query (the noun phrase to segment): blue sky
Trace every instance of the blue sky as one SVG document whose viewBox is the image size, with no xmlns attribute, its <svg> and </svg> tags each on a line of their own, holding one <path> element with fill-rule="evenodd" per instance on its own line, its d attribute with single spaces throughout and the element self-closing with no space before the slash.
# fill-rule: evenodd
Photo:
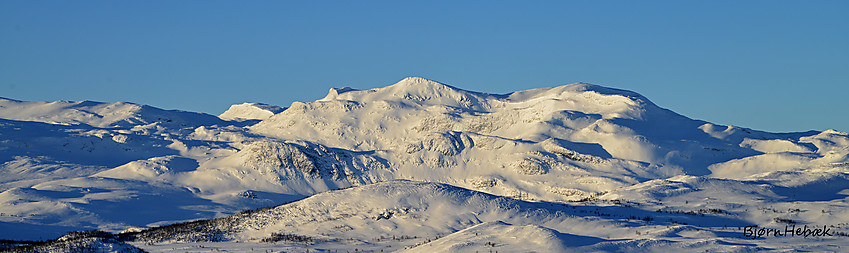
<svg viewBox="0 0 849 253">
<path fill-rule="evenodd" d="M 769 131 L 849 130 L 849 1 L 76 1 L 7 1 L 0 1 L 0 97 L 34 101 L 73 100 L 126 101 L 166 108 L 219 114 L 235 103 L 258 102 L 287 106 L 294 101 L 313 101 L 324 96 L 329 88 L 348 86 L 361 89 L 387 86 L 407 76 L 421 76 L 468 90 L 497 93 L 582 82 L 636 91 L 661 106 L 693 118 Z"/>
</svg>

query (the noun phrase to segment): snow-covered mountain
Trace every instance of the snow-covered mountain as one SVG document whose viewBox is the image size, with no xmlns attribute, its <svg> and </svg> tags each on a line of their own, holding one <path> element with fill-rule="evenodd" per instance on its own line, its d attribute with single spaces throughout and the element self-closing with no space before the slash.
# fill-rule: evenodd
<svg viewBox="0 0 849 253">
<path fill-rule="evenodd" d="M 801 243 L 817 250 L 833 250 L 831 246 L 790 239 L 752 243 L 735 229 L 750 225 L 783 228 L 785 224 L 834 226 L 834 231 L 845 231 L 849 220 L 845 198 L 849 193 L 849 134 L 832 130 L 791 133 L 772 133 L 694 120 L 660 107 L 637 93 L 582 83 L 522 91 L 502 95 L 467 91 L 426 79 L 411 77 L 386 87 L 367 90 L 331 89 L 325 98 L 312 102 L 295 102 L 287 108 L 255 103 L 236 104 L 219 116 L 161 109 L 128 103 L 70 102 L 26 102 L 0 98 L 0 239 L 52 239 L 73 230 L 133 231 L 183 221 L 217 217 L 215 231 L 165 235 L 159 229 L 141 233 L 138 241 L 160 244 L 213 240 L 225 247 L 243 247 L 229 242 L 251 242 L 251 248 L 275 247 L 262 241 L 286 241 L 279 247 L 302 248 L 316 247 L 378 249 L 433 251 L 539 248 L 604 251 L 621 248 L 658 250 L 675 249 L 737 250 L 792 247 Z M 239 211 L 293 202 L 287 205 L 229 216 Z M 300 246 L 293 241 L 313 240 Z M 376 240 L 395 235 L 395 240 Z M 504 237 L 512 233 L 526 237 Z"/>
<path fill-rule="evenodd" d="M 226 111 L 217 117 L 226 120 L 261 120 L 266 119 L 272 116 L 285 110 L 286 109 L 278 106 L 270 105 L 259 103 L 245 103 L 233 105 Z"/>
</svg>

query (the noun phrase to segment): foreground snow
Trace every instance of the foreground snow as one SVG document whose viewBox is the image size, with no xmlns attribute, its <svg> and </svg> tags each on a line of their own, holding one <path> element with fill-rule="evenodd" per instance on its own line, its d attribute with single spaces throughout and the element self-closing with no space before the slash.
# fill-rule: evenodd
<svg viewBox="0 0 849 253">
<path fill-rule="evenodd" d="M 109 247 L 125 250 L 134 247 L 151 252 L 285 251 L 334 252 L 338 251 L 485 252 L 489 250 L 503 252 L 531 251 L 542 252 L 582 252 L 617 251 L 662 252 L 679 251 L 740 252 L 774 250 L 840 251 L 849 245 L 845 227 L 828 226 L 825 234 L 815 234 L 815 225 L 795 224 L 800 234 L 763 236 L 756 239 L 748 233 L 753 217 L 772 217 L 776 211 L 747 213 L 732 211 L 678 211 L 648 210 L 656 207 L 612 201 L 574 202 L 570 203 L 532 202 L 497 196 L 444 184 L 399 180 L 385 182 L 322 193 L 289 204 L 243 212 L 230 216 L 209 220 L 203 220 L 120 234 L 114 237 L 122 241 L 98 239 L 111 243 Z M 67 236 L 44 248 L 68 247 L 69 241 L 97 241 L 91 238 Z M 780 222 L 764 225 L 768 228 L 778 228 L 783 234 L 786 226 L 795 226 Z"/>
<path fill-rule="evenodd" d="M 221 217 L 241 211 L 302 200 L 268 210 L 289 214 L 272 222 L 239 214 L 227 233 L 205 235 L 205 242 L 177 239 L 134 245 L 152 251 L 177 251 L 195 246 L 241 249 L 337 249 L 478 251 L 531 249 L 596 250 L 747 250 L 808 248 L 815 251 L 838 250 L 847 238 L 786 236 L 752 239 L 742 234 L 747 225 L 769 228 L 828 226 L 832 232 L 845 232 L 849 219 L 846 198 L 849 193 L 849 134 L 831 130 L 822 132 L 772 133 L 693 120 L 657 106 L 639 94 L 587 84 L 576 84 L 496 95 L 466 91 L 421 78 L 409 78 L 387 87 L 368 90 L 332 89 L 324 99 L 307 103 L 296 102 L 287 108 L 251 103 L 235 105 L 219 117 L 126 103 L 72 102 L 26 102 L 0 98 L 0 211 L 0 239 L 49 239 L 76 230 L 134 231 L 182 221 Z M 313 240 L 307 243 L 286 241 L 300 238 Z M 265 243 L 276 232 L 278 242 Z"/>
</svg>

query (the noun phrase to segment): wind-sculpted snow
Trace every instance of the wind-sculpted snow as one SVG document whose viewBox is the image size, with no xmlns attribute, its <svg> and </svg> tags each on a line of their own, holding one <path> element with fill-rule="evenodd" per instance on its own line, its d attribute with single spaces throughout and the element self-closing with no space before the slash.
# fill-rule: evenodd
<svg viewBox="0 0 849 253">
<path fill-rule="evenodd" d="M 29 102 L 0 98 L 0 238 L 35 239 L 56 237 L 72 230 L 102 230 L 113 232 L 230 215 L 240 211 L 278 205 L 312 196 L 336 196 L 332 190 L 355 187 L 348 190 L 364 194 L 331 200 L 345 205 L 325 203 L 303 206 L 313 198 L 266 210 L 286 211 L 288 217 L 260 226 L 243 219 L 219 232 L 207 231 L 202 237 L 218 239 L 334 245 L 338 250 L 374 240 L 366 235 L 396 236 L 392 245 L 409 248 L 429 240 L 443 248 L 484 250 L 497 247 L 487 241 L 459 242 L 457 238 L 468 238 L 471 230 L 443 240 L 421 236 L 441 237 L 490 221 L 475 232 L 522 231 L 552 235 L 538 245 L 565 245 L 565 249 L 609 250 L 613 247 L 667 249 L 754 249 L 726 237 L 736 225 L 782 226 L 786 224 L 810 225 L 827 223 L 840 230 L 848 224 L 849 212 L 843 211 L 849 191 L 849 134 L 833 130 L 786 133 L 773 133 L 694 120 L 660 107 L 638 93 L 582 83 L 501 94 L 474 92 L 413 76 L 386 87 L 366 90 L 335 88 L 319 101 L 293 103 L 288 108 L 256 103 L 236 104 L 219 116 L 119 102 Z M 683 229 L 660 229 L 641 224 L 627 236 L 611 231 L 592 233 L 543 222 L 572 216 L 605 218 L 601 212 L 584 215 L 547 207 L 521 202 L 515 210 L 461 213 L 482 206 L 502 210 L 502 206 L 450 201 L 467 195 L 509 201 L 501 197 L 545 203 L 581 203 L 602 209 L 620 205 L 616 215 L 631 212 L 655 222 L 675 215 L 673 226 L 697 226 Z M 379 182 L 411 200 L 396 199 L 383 193 L 365 199 L 368 186 Z M 438 194 L 450 185 L 477 191 L 449 197 Z M 434 223 L 418 220 L 425 211 L 455 218 Z M 562 216 L 526 220 L 514 218 L 535 210 Z M 648 232 L 705 239 L 700 242 L 645 236 Z M 383 221 L 406 220 L 376 227 L 354 217 Z M 583 238 L 592 245 L 563 244 L 564 238 Z M 685 217 L 711 214 L 721 218 L 696 221 Z M 404 188 L 425 187 L 438 193 L 413 192 Z M 425 183 L 399 183 L 398 179 L 440 183 L 438 187 Z M 280 224 L 294 224 L 302 230 L 283 229 Z M 726 223 L 721 231 L 710 223 Z M 301 210 L 326 210 L 305 215 Z M 328 234 L 306 233 L 308 228 Z M 518 239 L 501 249 L 512 249 Z"/>
</svg>

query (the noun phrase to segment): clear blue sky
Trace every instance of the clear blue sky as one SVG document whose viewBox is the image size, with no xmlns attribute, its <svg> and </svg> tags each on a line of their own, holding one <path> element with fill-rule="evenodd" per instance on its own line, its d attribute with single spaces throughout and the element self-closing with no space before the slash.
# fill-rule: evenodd
<svg viewBox="0 0 849 253">
<path fill-rule="evenodd" d="M 421 76 L 468 90 L 497 93 L 582 82 L 636 91 L 661 106 L 693 118 L 769 131 L 849 130 L 849 1 L 360 1 L 22 1 L 0 0 L 0 97 L 34 101 L 72 100 L 127 101 L 165 108 L 220 114 L 231 104 L 251 101 L 287 106 L 293 101 L 311 101 L 323 97 L 329 88 L 347 86 L 362 89 L 387 86 L 407 76 Z"/>
</svg>

